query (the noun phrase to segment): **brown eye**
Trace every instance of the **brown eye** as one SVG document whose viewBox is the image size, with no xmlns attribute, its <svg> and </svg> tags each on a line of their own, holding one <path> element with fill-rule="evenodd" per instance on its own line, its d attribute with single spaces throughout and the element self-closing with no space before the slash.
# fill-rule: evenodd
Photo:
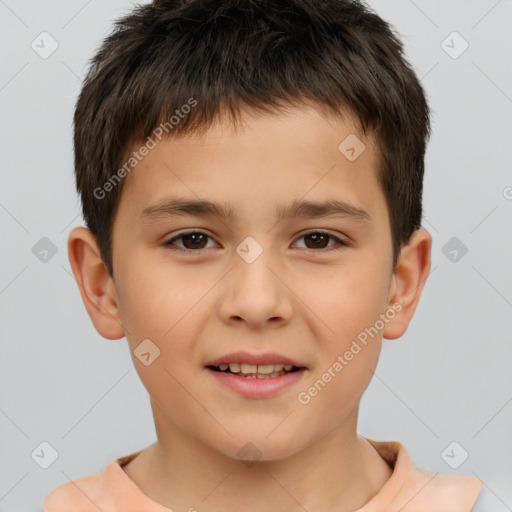
<svg viewBox="0 0 512 512">
<path fill-rule="evenodd" d="M 349 243 L 344 241 L 333 235 L 325 232 L 319 231 L 314 231 L 302 235 L 300 238 L 304 240 L 305 246 L 304 248 L 308 250 L 318 250 L 327 249 L 327 250 L 343 248 L 345 246 L 349 246 Z M 337 242 L 329 245 L 329 241 Z"/>
<path fill-rule="evenodd" d="M 208 248 L 206 246 L 208 239 L 211 239 L 211 237 L 204 233 L 197 231 L 189 231 L 191 232 L 182 233 L 170 239 L 163 244 L 173 250 L 189 252 L 196 252 L 202 249 Z M 182 247 L 176 244 L 177 241 L 181 241 Z"/>
<path fill-rule="evenodd" d="M 325 248 L 328 243 L 329 237 L 330 236 L 323 233 L 312 233 L 314 234 L 309 234 L 304 236 L 304 239 L 307 240 L 311 241 L 312 247 L 307 247 L 311 249 Z M 307 242 L 306 245 L 308 245 Z"/>
<path fill-rule="evenodd" d="M 183 241 L 185 247 L 189 249 L 199 249 L 204 248 L 205 241 L 208 237 L 201 233 L 192 233 L 190 234 L 181 235 L 180 237 Z"/>
</svg>

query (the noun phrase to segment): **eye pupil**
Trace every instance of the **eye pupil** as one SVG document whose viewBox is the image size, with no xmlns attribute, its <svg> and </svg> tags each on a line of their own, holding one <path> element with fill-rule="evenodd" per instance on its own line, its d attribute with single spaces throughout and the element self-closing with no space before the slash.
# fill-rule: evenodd
<svg viewBox="0 0 512 512">
<path fill-rule="evenodd" d="M 208 235 L 199 231 L 192 231 L 187 233 L 183 233 L 171 239 L 164 244 L 171 248 L 176 247 L 177 240 L 182 244 L 181 251 L 195 252 L 202 253 L 201 249 L 207 248 L 208 239 L 212 238 Z M 305 242 L 306 248 L 310 250 L 328 249 L 330 240 L 336 241 L 338 247 L 333 248 L 341 248 L 349 245 L 333 235 L 319 231 L 313 232 L 314 231 L 302 235 L 301 237 Z M 180 249 L 178 244 L 178 250 Z"/>
<path fill-rule="evenodd" d="M 190 234 L 186 234 L 182 235 L 183 242 L 186 248 L 198 248 L 198 242 L 200 245 L 201 239 L 201 237 L 205 238 L 205 235 L 201 233 L 188 233 Z M 188 247 L 188 244 L 185 242 L 190 239 L 192 240 L 192 247 Z M 204 243 L 204 238 L 203 241 Z"/>
<path fill-rule="evenodd" d="M 313 234 L 305 235 L 305 239 L 313 239 L 313 245 L 314 243 L 316 249 L 316 246 L 317 248 L 319 243 L 323 245 L 322 242 L 323 241 L 325 242 L 329 237 L 330 236 L 322 233 L 315 233 Z"/>
</svg>

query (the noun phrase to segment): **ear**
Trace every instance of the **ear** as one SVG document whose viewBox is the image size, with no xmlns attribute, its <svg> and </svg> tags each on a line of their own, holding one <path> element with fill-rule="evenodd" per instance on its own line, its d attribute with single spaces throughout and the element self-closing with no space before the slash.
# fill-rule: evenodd
<svg viewBox="0 0 512 512">
<path fill-rule="evenodd" d="M 402 248 L 390 286 L 390 294 L 389 307 L 393 308 L 397 314 L 387 323 L 382 336 L 387 339 L 395 339 L 401 337 L 406 331 L 416 309 L 426 280 L 429 274 L 431 265 L 431 254 L 432 238 L 429 232 L 422 228 L 412 234 L 408 244 Z"/>
<path fill-rule="evenodd" d="M 80 291 L 83 302 L 94 325 L 99 334 L 108 339 L 120 339 L 125 335 L 118 306 L 117 294 L 114 282 L 101 258 L 99 248 L 95 237 L 90 230 L 83 227 L 79 227 L 72 230 L 68 239 L 68 255 L 72 270 Z"/>
</svg>

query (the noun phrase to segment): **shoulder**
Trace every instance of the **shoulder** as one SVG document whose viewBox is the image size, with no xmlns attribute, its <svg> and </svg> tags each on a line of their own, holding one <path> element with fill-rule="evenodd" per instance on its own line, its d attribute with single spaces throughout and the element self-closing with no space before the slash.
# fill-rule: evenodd
<svg viewBox="0 0 512 512">
<path fill-rule="evenodd" d="M 415 490 L 409 496 L 411 507 L 414 500 L 414 510 L 420 512 L 430 512 L 434 503 L 437 507 L 438 511 L 452 511 L 454 510 L 468 512 L 472 510 L 474 506 L 483 485 L 481 479 L 471 476 L 452 474 L 431 473 L 415 468 L 411 477 L 407 483 L 411 490 Z"/>
<path fill-rule="evenodd" d="M 100 474 L 93 474 L 61 485 L 53 490 L 44 498 L 42 506 L 44 512 L 69 512 L 71 506 L 76 510 L 82 512 L 97 512 L 96 502 L 100 487 Z"/>
<path fill-rule="evenodd" d="M 419 468 L 414 465 L 405 447 L 397 441 L 378 441 L 367 439 L 377 450 L 381 456 L 393 469 L 392 475 L 375 498 L 363 510 L 367 512 L 378 512 L 385 510 L 392 512 L 431 512 L 435 510 L 439 512 L 470 512 L 473 508 L 484 483 L 477 477 L 455 474 L 432 473 Z"/>
<path fill-rule="evenodd" d="M 79 512 L 97 512 L 115 501 L 124 504 L 123 499 L 130 500 L 138 495 L 140 500 L 141 493 L 122 470 L 122 466 L 128 463 L 140 453 L 140 451 L 111 461 L 104 468 L 102 472 L 83 477 L 63 484 L 49 493 L 43 500 L 43 512 L 68 512 L 72 510 Z"/>
<path fill-rule="evenodd" d="M 494 509 L 499 506 L 498 503 L 498 498 L 497 498 L 489 493 L 487 487 L 483 487 L 481 493 L 479 494 L 478 499 L 473 509 L 471 509 L 471 512 L 488 512 Z"/>
</svg>

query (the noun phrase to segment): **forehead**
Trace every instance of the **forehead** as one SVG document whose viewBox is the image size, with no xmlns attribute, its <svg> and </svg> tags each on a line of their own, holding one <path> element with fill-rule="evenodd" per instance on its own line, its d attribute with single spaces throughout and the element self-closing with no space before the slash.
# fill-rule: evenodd
<svg viewBox="0 0 512 512">
<path fill-rule="evenodd" d="M 241 211 L 251 214 L 273 199 L 272 216 L 282 216 L 293 210 L 290 202 L 308 199 L 312 202 L 320 198 L 343 202 L 357 210 L 375 214 L 384 199 L 376 178 L 378 157 L 373 135 L 363 135 L 353 117 L 347 115 L 343 119 L 335 119 L 311 107 L 291 108 L 276 115 L 248 110 L 243 111 L 240 124 L 235 125 L 225 117 L 220 117 L 202 134 L 194 133 L 162 140 L 140 161 L 127 177 L 121 200 L 137 217 L 159 204 L 163 204 L 168 196 L 179 196 L 184 199 L 195 200 L 204 199 L 225 205 L 224 211 L 231 211 L 231 218 L 238 218 Z"/>
</svg>

